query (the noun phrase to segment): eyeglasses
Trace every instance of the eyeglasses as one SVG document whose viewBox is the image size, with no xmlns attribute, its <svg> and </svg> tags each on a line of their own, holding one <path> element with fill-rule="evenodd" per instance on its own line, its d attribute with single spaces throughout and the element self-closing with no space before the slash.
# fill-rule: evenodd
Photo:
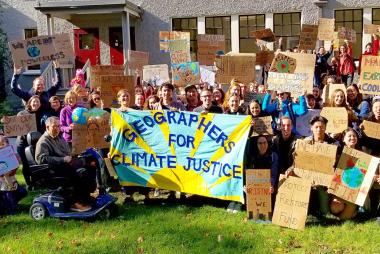
<svg viewBox="0 0 380 254">
<path fill-rule="evenodd" d="M 95 97 L 97 98 L 93 98 L 93 100 L 100 100 L 100 97 Z"/>
</svg>

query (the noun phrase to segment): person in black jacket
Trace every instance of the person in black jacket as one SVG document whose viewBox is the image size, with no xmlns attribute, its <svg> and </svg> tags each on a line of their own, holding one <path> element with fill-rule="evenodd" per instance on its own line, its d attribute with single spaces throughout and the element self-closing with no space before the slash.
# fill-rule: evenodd
<svg viewBox="0 0 380 254">
<path fill-rule="evenodd" d="M 206 88 L 204 88 L 201 93 L 201 97 L 202 105 L 194 109 L 193 112 L 206 113 L 223 113 L 223 112 L 222 108 L 212 103 L 212 94 L 210 90 Z"/>
</svg>

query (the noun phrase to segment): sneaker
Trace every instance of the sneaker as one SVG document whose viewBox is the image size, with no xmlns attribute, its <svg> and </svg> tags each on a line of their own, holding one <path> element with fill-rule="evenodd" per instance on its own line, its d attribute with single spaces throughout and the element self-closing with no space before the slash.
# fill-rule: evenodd
<svg viewBox="0 0 380 254">
<path fill-rule="evenodd" d="M 159 188 L 158 190 L 157 187 L 154 191 L 154 197 L 159 197 L 161 193 Z"/>
<path fill-rule="evenodd" d="M 227 208 L 227 212 L 230 213 L 232 213 L 234 209 L 235 203 L 236 202 L 230 202 Z"/>
<path fill-rule="evenodd" d="M 232 213 L 235 214 L 239 212 L 240 210 L 241 212 L 242 204 L 238 202 L 235 202 L 235 204 L 233 208 Z"/>
<path fill-rule="evenodd" d="M 71 207 L 70 210 L 76 212 L 85 212 L 91 210 L 91 206 L 82 204 L 77 202 L 78 203 L 74 203 Z"/>
</svg>

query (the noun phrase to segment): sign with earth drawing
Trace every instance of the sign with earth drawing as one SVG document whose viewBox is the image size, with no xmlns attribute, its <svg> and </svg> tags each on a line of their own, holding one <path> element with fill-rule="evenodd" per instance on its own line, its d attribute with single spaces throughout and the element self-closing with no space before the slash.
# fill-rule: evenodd
<svg viewBox="0 0 380 254">
<path fill-rule="evenodd" d="M 269 71 L 273 72 L 288 73 L 294 73 L 297 65 L 297 63 L 296 59 L 289 56 L 285 55 L 281 53 L 278 53 L 273 60 L 272 63 L 271 67 Z"/>
</svg>

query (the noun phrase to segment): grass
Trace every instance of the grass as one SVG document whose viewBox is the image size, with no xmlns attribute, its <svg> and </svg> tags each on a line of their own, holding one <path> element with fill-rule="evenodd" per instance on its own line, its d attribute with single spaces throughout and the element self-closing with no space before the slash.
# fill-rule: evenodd
<svg viewBox="0 0 380 254">
<path fill-rule="evenodd" d="M 327 225 L 323 224 L 308 224 L 304 231 L 297 231 L 272 225 L 257 224 L 246 219 L 246 213 L 228 214 L 220 203 L 210 200 L 203 200 L 205 204 L 201 205 L 196 201 L 174 202 L 158 201 L 147 204 L 139 204 L 135 202 L 128 202 L 123 204 L 124 194 L 116 193 L 119 197 L 119 217 L 105 221 L 98 220 L 89 222 L 76 220 L 61 220 L 49 218 L 38 222 L 32 220 L 28 214 L 28 210 L 33 198 L 38 193 L 31 193 L 20 203 L 21 213 L 17 215 L 0 218 L 0 253 L 129 253 L 256 253 L 380 253 L 378 242 L 380 229 L 375 220 L 359 223 L 351 221 L 340 224 Z"/>
</svg>

